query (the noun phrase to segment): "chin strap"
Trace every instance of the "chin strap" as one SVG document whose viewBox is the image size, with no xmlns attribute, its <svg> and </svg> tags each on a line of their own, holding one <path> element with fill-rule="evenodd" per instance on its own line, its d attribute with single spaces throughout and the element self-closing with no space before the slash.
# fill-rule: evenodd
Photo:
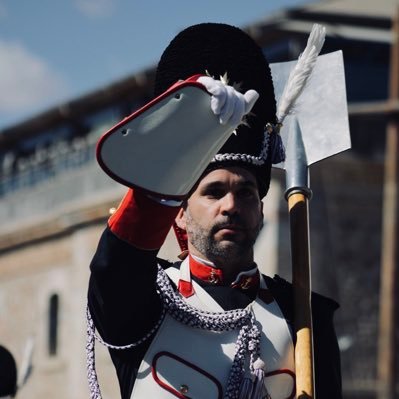
<svg viewBox="0 0 399 399">
<path fill-rule="evenodd" d="M 187 233 L 176 224 L 176 222 L 173 223 L 173 227 L 178 243 L 180 248 L 182 252 L 184 252 L 188 251 L 188 244 L 187 237 Z"/>
</svg>

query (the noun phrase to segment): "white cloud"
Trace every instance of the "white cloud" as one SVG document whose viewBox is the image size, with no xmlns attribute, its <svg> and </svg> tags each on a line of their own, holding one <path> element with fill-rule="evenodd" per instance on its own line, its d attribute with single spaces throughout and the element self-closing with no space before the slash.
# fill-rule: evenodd
<svg viewBox="0 0 399 399">
<path fill-rule="evenodd" d="M 114 10 L 115 0 L 76 0 L 75 3 L 79 11 L 85 15 L 92 18 L 101 18 L 109 16 Z"/>
<path fill-rule="evenodd" d="M 0 39 L 0 112 L 5 112 L 28 111 L 33 108 L 37 108 L 41 105 L 46 105 L 59 99 L 65 97 L 67 85 L 63 78 L 47 64 L 45 60 L 34 54 L 27 49 L 19 42 L 8 42 Z"/>
</svg>

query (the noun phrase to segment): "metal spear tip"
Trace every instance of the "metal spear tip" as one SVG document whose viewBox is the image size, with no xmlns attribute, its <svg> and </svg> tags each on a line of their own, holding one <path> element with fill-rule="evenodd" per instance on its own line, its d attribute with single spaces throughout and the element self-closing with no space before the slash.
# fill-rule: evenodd
<svg viewBox="0 0 399 399">
<path fill-rule="evenodd" d="M 308 189 L 308 167 L 312 164 L 349 149 L 351 145 L 348 116 L 343 58 L 341 50 L 318 57 L 313 71 L 292 113 L 287 115 L 280 133 L 286 150 L 286 160 L 274 167 L 285 169 L 287 173 L 287 191 L 291 191 L 297 187 L 304 187 Z M 276 97 L 279 100 L 291 70 L 295 67 L 295 62 L 271 64 Z"/>
<path fill-rule="evenodd" d="M 311 196 L 311 191 L 309 188 L 309 182 L 308 163 L 301 130 L 300 124 L 297 117 L 293 117 L 290 122 L 288 138 L 286 148 L 286 158 L 284 163 L 286 172 L 286 187 L 285 196 L 286 200 L 292 193 L 303 193 L 309 200 Z"/>
</svg>

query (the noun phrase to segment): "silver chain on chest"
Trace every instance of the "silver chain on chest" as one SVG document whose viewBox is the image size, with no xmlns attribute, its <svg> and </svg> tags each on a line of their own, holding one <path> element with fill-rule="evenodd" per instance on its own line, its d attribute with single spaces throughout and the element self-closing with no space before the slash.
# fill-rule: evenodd
<svg viewBox="0 0 399 399">
<path fill-rule="evenodd" d="M 162 300 L 163 308 L 161 316 L 156 324 L 146 335 L 136 342 L 123 346 L 117 346 L 109 344 L 96 335 L 94 324 L 88 306 L 86 310 L 87 324 L 87 340 L 86 344 L 87 374 L 91 399 L 102 399 L 95 366 L 95 339 L 110 349 L 122 350 L 134 348 L 146 341 L 157 331 L 164 319 L 166 312 L 177 321 L 191 327 L 214 332 L 239 330 L 235 348 L 235 355 L 225 390 L 224 399 L 238 399 L 241 385 L 244 378 L 246 360 L 249 360 L 251 374 L 255 373 L 254 364 L 259 357 L 260 349 L 260 330 L 256 324 L 254 315 L 250 307 L 222 312 L 209 312 L 198 309 L 188 304 L 172 286 L 166 272 L 158 265 L 157 290 Z"/>
</svg>

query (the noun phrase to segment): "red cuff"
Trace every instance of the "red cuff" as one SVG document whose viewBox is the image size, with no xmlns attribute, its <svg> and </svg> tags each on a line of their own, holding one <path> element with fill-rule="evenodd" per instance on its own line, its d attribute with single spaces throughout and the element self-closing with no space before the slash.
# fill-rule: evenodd
<svg viewBox="0 0 399 399">
<path fill-rule="evenodd" d="M 178 207 L 171 207 L 163 205 L 152 200 L 139 190 L 129 189 L 115 213 L 109 219 L 108 224 L 112 232 L 121 239 L 138 248 L 147 250 L 154 249 L 159 249 L 162 245 L 169 231 L 180 208 Z"/>
</svg>

